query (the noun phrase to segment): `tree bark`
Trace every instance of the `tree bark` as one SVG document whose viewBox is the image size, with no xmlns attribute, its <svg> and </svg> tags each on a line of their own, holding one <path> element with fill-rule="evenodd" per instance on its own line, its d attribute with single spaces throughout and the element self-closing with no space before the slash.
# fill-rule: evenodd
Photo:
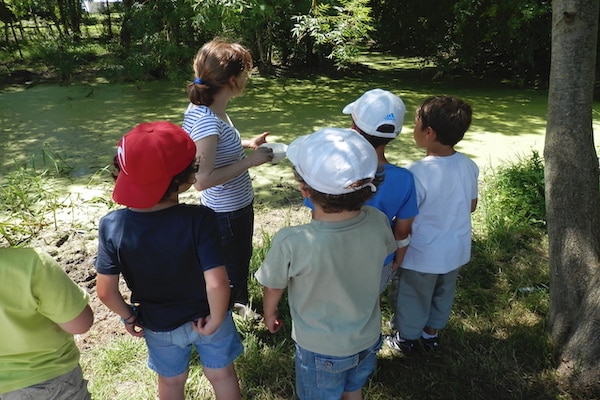
<svg viewBox="0 0 600 400">
<path fill-rule="evenodd" d="M 589 395 L 600 396 L 600 264 L 600 193 L 598 160 L 593 140 L 592 121 L 592 109 L 598 23 L 600 0 L 553 0 L 552 47 L 547 126 L 544 154 L 545 163 L 546 200 L 550 261 L 550 328 L 557 349 L 558 371 L 570 389 Z"/>
</svg>

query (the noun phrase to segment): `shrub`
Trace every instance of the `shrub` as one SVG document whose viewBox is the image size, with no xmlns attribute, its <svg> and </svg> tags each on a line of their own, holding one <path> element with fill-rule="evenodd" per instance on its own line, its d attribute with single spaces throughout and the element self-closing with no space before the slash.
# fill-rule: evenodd
<svg viewBox="0 0 600 400">
<path fill-rule="evenodd" d="M 488 237 L 499 239 L 502 243 L 506 240 L 538 237 L 540 233 L 545 233 L 546 223 L 544 167 L 538 152 L 534 150 L 530 157 L 518 159 L 515 163 L 501 167 L 484 179 L 480 197 L 485 217 L 484 224 Z M 503 244 L 510 246 L 511 242 Z"/>
<path fill-rule="evenodd" d="M 55 70 L 61 81 L 64 82 L 68 81 L 81 66 L 87 64 L 96 57 L 96 50 L 86 45 L 77 44 L 72 40 L 59 40 L 51 39 L 49 40 L 41 40 L 35 43 L 31 50 L 32 58 L 38 60 L 49 68 Z"/>
</svg>

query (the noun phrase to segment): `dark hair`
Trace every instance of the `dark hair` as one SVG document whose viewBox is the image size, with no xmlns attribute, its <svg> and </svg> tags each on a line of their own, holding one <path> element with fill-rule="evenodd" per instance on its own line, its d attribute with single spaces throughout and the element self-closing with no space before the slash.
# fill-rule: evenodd
<svg viewBox="0 0 600 400">
<path fill-rule="evenodd" d="M 172 194 L 178 192 L 180 186 L 185 183 L 189 181 L 192 176 L 198 171 L 198 164 L 195 158 L 183 171 L 175 175 L 172 179 L 165 193 L 159 201 L 159 203 L 164 201 L 168 199 Z M 111 175 L 115 182 L 120 172 L 120 167 L 118 161 L 118 155 L 114 155 L 113 162 L 111 170 Z"/>
<path fill-rule="evenodd" d="M 210 106 L 214 100 L 214 95 L 227 85 L 232 77 L 240 75 L 243 71 L 250 72 L 253 66 L 252 57 L 248 49 L 240 44 L 230 42 L 222 38 L 216 38 L 202 46 L 194 58 L 193 67 L 196 78 L 200 79 L 200 83 L 192 82 L 188 85 L 187 91 L 190 102 L 196 105 L 201 105 Z"/>
<path fill-rule="evenodd" d="M 366 201 L 374 195 L 370 186 L 366 186 L 353 192 L 338 195 L 326 194 L 318 191 L 309 186 L 293 167 L 294 176 L 297 181 L 306 186 L 306 190 L 309 192 L 311 201 L 321 207 L 325 213 L 337 213 L 345 211 L 359 211 Z M 371 182 L 376 187 L 380 186 L 384 179 L 383 168 L 378 167 L 375 177 Z M 362 184 L 369 183 L 367 179 L 356 184 Z"/>
<path fill-rule="evenodd" d="M 430 127 L 436 132 L 437 140 L 444 145 L 453 146 L 460 141 L 471 124 L 472 112 L 470 105 L 461 99 L 449 96 L 434 96 L 426 99 L 416 111 L 416 117 L 421 121 L 422 129 Z"/>
<path fill-rule="evenodd" d="M 387 145 L 394 138 L 384 138 L 371 135 L 365 132 L 353 121 L 352 125 L 352 129 L 356 130 L 359 133 L 375 148 Z M 383 124 L 378 127 L 377 131 L 384 133 L 392 133 L 394 130 L 394 126 L 390 124 Z"/>
</svg>

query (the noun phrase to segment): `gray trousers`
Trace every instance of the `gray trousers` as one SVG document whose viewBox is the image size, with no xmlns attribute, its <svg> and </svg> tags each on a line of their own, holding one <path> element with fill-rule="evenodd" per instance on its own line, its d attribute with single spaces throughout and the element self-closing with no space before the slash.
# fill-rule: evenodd
<svg viewBox="0 0 600 400">
<path fill-rule="evenodd" d="M 0 400 L 90 400 L 91 396 L 87 389 L 87 381 L 83 379 L 81 367 L 79 366 L 67 373 L 47 381 L 0 395 Z"/>
<path fill-rule="evenodd" d="M 428 274 L 400 268 L 393 281 L 390 303 L 395 305 L 394 314 L 392 321 L 392 328 L 400 333 L 401 338 L 415 340 L 420 338 L 423 328 L 428 327 L 435 329 L 441 329 L 445 327 L 449 319 L 454 298 L 459 268 L 444 274 Z"/>
</svg>

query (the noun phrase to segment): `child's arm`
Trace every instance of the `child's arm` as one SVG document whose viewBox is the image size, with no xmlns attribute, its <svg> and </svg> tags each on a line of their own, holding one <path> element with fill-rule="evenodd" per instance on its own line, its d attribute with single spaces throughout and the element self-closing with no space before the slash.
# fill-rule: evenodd
<svg viewBox="0 0 600 400">
<path fill-rule="evenodd" d="M 225 266 L 220 266 L 208 270 L 204 272 L 205 281 L 210 313 L 206 318 L 203 318 L 193 323 L 194 330 L 203 335 L 209 335 L 215 332 L 224 320 L 228 312 L 230 295 L 230 286 L 228 277 Z"/>
<path fill-rule="evenodd" d="M 58 323 L 59 326 L 65 331 L 72 334 L 81 334 L 87 332 L 91 327 L 93 323 L 94 319 L 94 315 L 92 310 L 89 305 L 86 305 L 84 309 L 78 316 L 71 320 L 63 323 Z"/>
<path fill-rule="evenodd" d="M 230 180 L 251 168 L 273 160 L 273 153 L 272 149 L 264 148 L 256 149 L 247 156 L 232 164 L 223 167 L 215 168 L 216 151 L 218 142 L 218 138 L 215 134 L 201 139 L 195 142 L 197 151 L 196 155 L 198 163 L 198 170 L 195 176 L 196 181 L 193 186 L 198 190 L 203 190 L 221 184 Z"/>
<path fill-rule="evenodd" d="M 119 290 L 119 275 L 97 274 L 96 283 L 96 291 L 99 299 L 110 309 L 121 317 L 124 322 L 126 330 L 133 336 L 140 337 L 144 334 L 142 327 L 136 323 L 137 315 L 133 313 L 131 307 L 126 303 Z"/>
<path fill-rule="evenodd" d="M 401 265 L 407 251 L 410 239 L 411 230 L 414 217 L 410 218 L 404 219 L 396 219 L 393 228 L 395 240 L 399 242 L 409 242 L 403 245 L 399 245 L 395 253 L 392 269 L 397 270 Z"/>
<path fill-rule="evenodd" d="M 276 333 L 282 326 L 281 322 L 278 318 L 277 306 L 284 292 L 284 289 L 276 289 L 267 287 L 263 287 L 263 302 L 264 322 L 268 329 L 272 333 Z"/>
</svg>

